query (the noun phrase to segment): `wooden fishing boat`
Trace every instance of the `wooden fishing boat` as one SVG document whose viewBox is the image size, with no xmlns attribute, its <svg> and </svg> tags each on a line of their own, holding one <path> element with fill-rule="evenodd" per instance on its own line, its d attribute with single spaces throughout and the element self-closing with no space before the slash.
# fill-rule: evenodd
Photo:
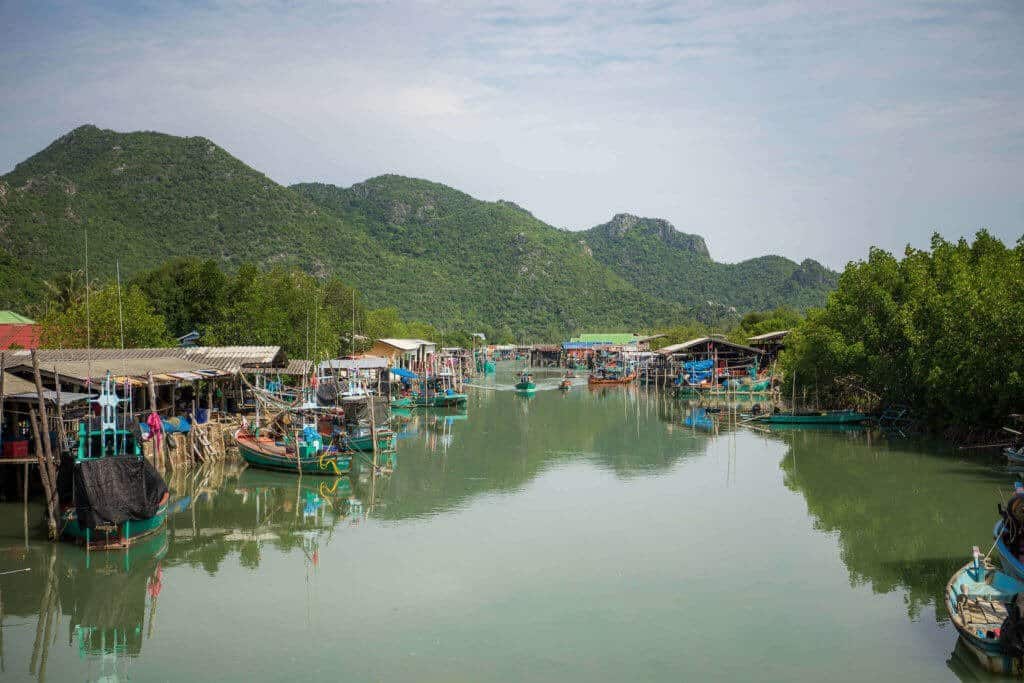
<svg viewBox="0 0 1024 683">
<path fill-rule="evenodd" d="M 1017 619 L 1008 620 L 1012 612 L 1019 616 L 1018 606 L 1012 604 L 1018 594 L 1024 592 L 1024 583 L 1006 573 L 999 571 L 980 555 L 980 550 L 974 548 L 974 559 L 956 572 L 947 583 L 945 594 L 946 607 L 951 621 L 965 643 L 971 647 L 980 664 L 991 671 L 1004 672 L 1018 672 L 1022 670 L 1022 657 L 1011 648 L 1009 634 L 1003 632 L 1010 628 L 1017 630 L 1023 626 Z"/>
<path fill-rule="evenodd" d="M 364 428 L 359 430 L 354 434 L 350 434 L 344 438 L 343 443 L 349 450 L 364 452 L 372 452 L 374 448 L 369 428 Z M 377 447 L 378 451 L 387 451 L 394 450 L 397 439 L 396 435 L 392 430 L 385 428 L 377 428 Z"/>
<path fill-rule="evenodd" d="M 867 415 L 856 411 L 846 410 L 820 411 L 782 412 L 751 417 L 751 421 L 767 424 L 832 425 L 837 424 L 857 424 L 863 422 L 867 419 Z"/>
<path fill-rule="evenodd" d="M 595 385 L 623 385 L 632 383 L 638 375 L 634 372 L 626 374 L 620 374 L 610 373 L 603 377 L 599 375 L 591 374 L 588 378 L 588 385 L 594 386 Z"/>
<path fill-rule="evenodd" d="M 995 525 L 993 532 L 993 537 L 995 541 L 995 548 L 1000 557 L 1000 563 L 1005 572 L 1024 582 L 1024 563 L 1021 559 L 1024 548 L 1024 485 L 1020 482 L 1015 482 L 1015 492 L 1005 503 L 998 506 L 1000 518 Z"/>
<path fill-rule="evenodd" d="M 276 471 L 320 475 L 338 475 L 347 474 L 351 468 L 351 454 L 342 452 L 334 447 L 325 448 L 322 442 L 318 443 L 313 439 L 299 438 L 297 455 L 295 439 L 281 440 L 267 436 L 261 436 L 244 427 L 235 432 L 234 439 L 242 457 L 250 466 Z"/>
<path fill-rule="evenodd" d="M 132 431 L 118 426 L 117 405 L 125 400 L 118 397 L 115 385 L 109 373 L 102 384 L 99 397 L 92 401 L 102 408 L 98 428 L 90 428 L 84 421 L 79 424 L 78 445 L 74 459 L 65 458 L 62 466 L 74 467 L 71 474 L 72 486 L 77 492 L 91 497 L 88 502 L 71 498 L 60 501 L 59 525 L 62 538 L 98 550 L 127 548 L 140 539 L 152 535 L 165 526 L 170 492 L 161 476 L 143 456 L 140 444 Z M 139 486 L 141 490 L 113 490 L 127 482 Z M 87 519 L 79 519 L 79 505 L 84 505 L 88 512 Z M 110 516 L 113 508 L 122 508 L 116 517 Z M 108 496 L 115 496 L 115 504 L 107 505 Z M 131 508 L 128 513 L 123 512 L 123 508 Z"/>
<path fill-rule="evenodd" d="M 532 374 L 531 374 L 525 372 L 520 375 L 520 381 L 515 385 L 515 389 L 520 392 L 533 391 L 536 389 L 536 384 L 534 383 Z"/>
<path fill-rule="evenodd" d="M 412 404 L 417 407 L 430 407 L 434 408 L 457 407 L 465 406 L 468 400 L 468 395 L 450 390 L 435 394 L 431 394 L 425 395 L 419 394 L 412 396 Z"/>
<path fill-rule="evenodd" d="M 413 399 L 409 397 L 400 397 L 394 398 L 390 401 L 390 407 L 394 409 L 400 409 L 412 407 L 413 403 Z"/>
</svg>

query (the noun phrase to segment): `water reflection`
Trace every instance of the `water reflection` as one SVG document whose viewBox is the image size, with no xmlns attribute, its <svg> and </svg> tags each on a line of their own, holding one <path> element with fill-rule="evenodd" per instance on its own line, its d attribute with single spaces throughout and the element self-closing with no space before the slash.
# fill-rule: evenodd
<svg viewBox="0 0 1024 683">
<path fill-rule="evenodd" d="M 661 663 L 659 679 L 711 678 L 742 638 L 751 651 L 725 666 L 762 666 L 754 658 L 779 650 L 771 671 L 790 675 L 803 655 L 809 681 L 848 655 L 834 649 L 849 637 L 897 662 L 909 652 L 933 668 L 966 679 L 981 672 L 958 654 L 939 599 L 948 576 L 991 531 L 997 493 L 1012 480 L 1002 468 L 917 443 L 880 441 L 871 432 L 750 431 L 734 415 L 643 391 L 613 387 L 594 391 L 540 391 L 528 402 L 509 391 L 473 391 L 467 412 L 413 411 L 396 422 L 401 462 L 390 475 L 361 465 L 349 477 L 318 478 L 245 469 L 237 462 L 215 463 L 169 477 L 173 496 L 167 531 L 126 553 L 91 553 L 36 540 L 22 546 L 20 528 L 1 531 L 11 545 L 0 557 L 0 570 L 31 565 L 31 574 L 0 578 L 5 623 L 28 626 L 0 630 L 0 662 L 36 678 L 137 679 L 175 678 L 182 652 L 196 645 L 192 619 L 201 618 L 226 630 L 239 624 L 223 614 L 202 613 L 203 605 L 239 611 L 261 634 L 277 626 L 283 650 L 251 655 L 268 679 L 281 678 L 273 663 L 293 653 L 303 679 L 346 660 L 360 679 L 458 679 L 468 665 L 508 657 L 491 679 L 546 678 L 593 680 L 597 665 L 619 669 Z M 332 648 L 313 648 L 317 610 L 360 627 Z M 339 594 L 336 581 L 387 585 L 387 590 Z M 707 669 L 678 646 L 689 641 L 708 647 Z M 397 650 L 428 659 L 427 675 L 392 655 Z M 788 619 L 788 628 L 763 630 L 750 605 L 768 618 Z M 530 660 L 555 663 L 551 669 L 512 669 Z M 870 639 L 884 630 L 896 644 L 887 648 Z M 329 586 L 317 585 L 321 564 L 328 566 Z M 806 653 L 807 633 L 826 642 Z M 847 623 L 819 608 L 827 599 Z M 771 570 L 751 573 L 750 556 Z M 738 597 L 721 592 L 725 581 Z M 239 648 L 220 640 L 228 654 Z"/>
<path fill-rule="evenodd" d="M 168 533 L 163 531 L 123 551 L 86 551 L 75 546 L 42 542 L 18 549 L 8 548 L 7 559 L 16 553 L 20 564 L 31 571 L 5 576 L 0 597 L 0 633 L 12 627 L 33 627 L 30 651 L 22 653 L 15 647 L 13 663 L 5 649 L 5 639 L 0 635 L 0 670 L 18 672 L 27 664 L 28 675 L 40 681 L 46 681 L 55 647 L 64 645 L 76 654 L 81 663 L 81 678 L 87 681 L 108 681 L 127 680 L 131 660 L 141 655 L 145 641 L 155 637 L 158 602 L 163 580 L 163 563 L 168 547 Z M 28 630 L 15 633 L 16 645 L 28 635 Z M 25 655 L 28 662 L 16 660 Z"/>
<path fill-rule="evenodd" d="M 942 601 L 943 588 L 953 572 L 965 562 L 973 544 L 988 548 L 1000 489 L 1007 493 L 1010 483 L 997 467 L 979 467 L 978 458 L 938 447 L 922 448 L 913 442 L 880 440 L 870 429 L 838 433 L 792 430 L 770 435 L 789 446 L 781 463 L 787 487 L 802 494 L 818 529 L 837 534 L 845 564 L 852 584 L 869 584 L 876 593 L 887 593 L 899 589 L 906 592 L 906 610 L 911 619 L 919 619 L 924 607 L 933 607 L 936 621 L 948 620 Z"/>
</svg>

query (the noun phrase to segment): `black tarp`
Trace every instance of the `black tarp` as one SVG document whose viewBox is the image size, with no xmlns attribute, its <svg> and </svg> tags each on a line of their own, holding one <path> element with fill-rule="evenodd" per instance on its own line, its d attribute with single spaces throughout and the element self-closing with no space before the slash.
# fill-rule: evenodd
<svg viewBox="0 0 1024 683">
<path fill-rule="evenodd" d="M 79 525 L 84 528 L 94 529 L 98 526 L 117 525 L 127 520 L 147 519 L 154 516 L 161 500 L 168 491 L 166 483 L 153 466 L 143 458 L 127 456 L 116 456 L 78 462 L 74 470 L 74 486 L 76 510 Z"/>
</svg>

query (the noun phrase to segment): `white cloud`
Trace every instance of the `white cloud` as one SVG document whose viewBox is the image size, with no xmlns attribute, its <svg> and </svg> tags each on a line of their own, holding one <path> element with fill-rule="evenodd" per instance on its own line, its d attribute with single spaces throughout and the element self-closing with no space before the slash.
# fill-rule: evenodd
<svg viewBox="0 0 1024 683">
<path fill-rule="evenodd" d="M 0 168 L 12 166 L 72 126 L 87 122 L 118 129 L 158 129 L 177 134 L 206 135 L 280 182 L 316 179 L 345 185 L 385 171 L 417 175 L 453 185 L 483 198 L 509 197 L 555 225 L 579 228 L 602 222 L 617 210 L 664 216 L 682 229 L 705 234 L 716 257 L 734 260 L 776 250 L 794 258 L 815 257 L 836 265 L 864 254 L 871 243 L 898 250 L 907 240 L 923 246 L 935 226 L 956 236 L 986 225 L 1009 240 L 1022 232 L 1018 179 L 1024 163 L 1022 13 L 1011 6 L 960 7 L 946 3 L 839 2 L 646 3 L 532 2 L 511 4 L 395 3 L 278 4 L 255 1 L 154 6 L 141 14 L 76 4 L 55 14 L 42 7 L 15 16 L 9 4 L 0 9 L 0 24 L 19 29 L 0 45 L 6 68 L 0 75 Z"/>
</svg>

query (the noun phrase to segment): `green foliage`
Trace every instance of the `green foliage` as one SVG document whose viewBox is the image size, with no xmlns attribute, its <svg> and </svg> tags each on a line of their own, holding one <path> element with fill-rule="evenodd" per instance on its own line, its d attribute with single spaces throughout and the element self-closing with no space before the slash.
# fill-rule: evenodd
<svg viewBox="0 0 1024 683">
<path fill-rule="evenodd" d="M 765 256 L 735 264 L 713 262 L 701 237 L 678 232 L 666 221 L 619 214 L 608 223 L 580 233 L 593 252 L 595 258 L 609 265 L 614 271 L 646 293 L 659 298 L 694 307 L 696 316 L 708 323 L 716 323 L 735 313 L 730 307 L 742 311 L 766 309 L 783 305 L 800 309 L 822 305 L 827 295 L 835 286 L 836 274 L 809 258 L 800 264 L 779 256 Z"/>
<path fill-rule="evenodd" d="M 823 399 L 833 403 L 874 402 L 908 404 L 933 420 L 996 425 L 1010 412 L 1020 410 L 1024 379 L 1024 242 L 1011 249 L 983 230 L 973 242 L 950 243 L 935 235 L 930 252 L 908 248 L 902 261 L 881 250 L 873 249 L 867 260 L 850 264 L 840 277 L 838 287 L 823 310 L 813 310 L 787 341 L 783 363 L 790 381 L 795 373 L 798 385 L 815 387 Z"/>
<path fill-rule="evenodd" d="M 120 299 L 120 307 L 116 283 L 101 288 L 91 291 L 88 300 L 84 295 L 74 298 L 65 309 L 53 304 L 38 321 L 41 331 L 41 343 L 44 348 L 80 348 L 89 345 L 98 348 L 118 348 L 122 346 L 121 325 L 123 319 L 123 347 L 155 347 L 170 346 L 173 340 L 168 333 L 163 317 L 153 312 L 152 307 L 145 295 L 137 286 L 123 287 Z"/>
<path fill-rule="evenodd" d="M 729 340 L 746 345 L 751 337 L 778 331 L 791 330 L 798 326 L 803 321 L 803 316 L 794 309 L 785 306 L 766 311 L 753 311 L 743 316 L 740 320 L 738 325 L 728 333 Z"/>
<path fill-rule="evenodd" d="M 194 329 L 201 330 L 220 320 L 227 303 L 228 277 L 213 260 L 203 260 L 193 257 L 181 257 L 170 260 L 154 270 L 137 274 L 130 282 L 137 285 L 147 296 L 153 305 L 155 312 L 164 317 L 171 332 L 177 336 L 184 335 Z"/>
</svg>

